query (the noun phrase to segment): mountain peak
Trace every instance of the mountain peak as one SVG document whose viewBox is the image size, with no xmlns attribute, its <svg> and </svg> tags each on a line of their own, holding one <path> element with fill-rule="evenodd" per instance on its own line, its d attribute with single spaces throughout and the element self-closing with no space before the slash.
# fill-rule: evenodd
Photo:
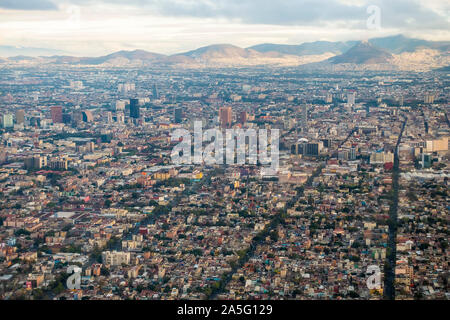
<svg viewBox="0 0 450 320">
<path fill-rule="evenodd" d="M 341 55 L 331 58 L 331 62 L 335 64 L 343 63 L 362 64 L 379 64 L 388 63 L 394 58 L 391 54 L 381 49 L 376 47 L 372 44 L 367 41 L 361 41 L 351 48 L 348 51 Z"/>
</svg>

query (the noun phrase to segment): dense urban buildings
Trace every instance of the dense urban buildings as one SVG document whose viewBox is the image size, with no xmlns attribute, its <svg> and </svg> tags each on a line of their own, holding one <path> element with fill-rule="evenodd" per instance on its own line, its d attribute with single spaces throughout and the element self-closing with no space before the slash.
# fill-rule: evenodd
<svg viewBox="0 0 450 320">
<path fill-rule="evenodd" d="M 2 115 L 0 158 L 0 298 L 6 299 L 382 299 L 393 294 L 396 299 L 448 299 L 448 140 L 449 136 L 447 79 L 445 72 L 433 71 L 429 73 L 366 71 L 363 78 L 358 71 L 300 72 L 295 68 L 276 69 L 185 70 L 126 68 L 106 69 L 51 66 L 44 68 L 24 68 L 19 75 L 13 67 L 3 69 L 0 84 Z M 279 169 L 276 175 L 266 173 L 259 164 L 211 165 L 207 164 L 173 165 L 170 154 L 175 144 L 170 137 L 175 128 L 193 130 L 193 120 L 201 120 L 205 128 L 280 129 Z M 74 291 L 67 288 L 67 268 L 72 265 L 81 268 L 80 288 Z M 381 285 L 368 288 L 368 269 L 371 265 L 381 269 Z M 25 88 L 22 84 L 37 78 L 42 80 Z M 434 102 L 427 96 L 433 90 Z"/>
</svg>

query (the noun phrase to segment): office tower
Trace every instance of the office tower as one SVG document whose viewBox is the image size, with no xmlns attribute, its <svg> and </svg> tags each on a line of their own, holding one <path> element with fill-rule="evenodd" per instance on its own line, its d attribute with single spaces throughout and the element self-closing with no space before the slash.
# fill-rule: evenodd
<svg viewBox="0 0 450 320">
<path fill-rule="evenodd" d="M 247 121 L 247 112 L 243 111 L 241 113 L 240 111 L 239 117 L 239 121 L 243 126 Z"/>
<path fill-rule="evenodd" d="M 60 106 L 52 106 L 51 109 L 51 115 L 53 123 L 61 123 L 63 122 L 62 115 L 63 115 L 62 111 L 62 107 Z"/>
<path fill-rule="evenodd" d="M 48 165 L 51 169 L 56 170 L 67 170 L 68 168 L 68 160 L 66 159 L 59 158 L 55 158 L 48 161 Z"/>
<path fill-rule="evenodd" d="M 91 111 L 87 110 L 83 111 L 82 112 L 82 121 L 85 122 L 93 122 L 93 116 Z"/>
<path fill-rule="evenodd" d="M 111 112 L 107 112 L 107 123 L 112 123 L 113 121 L 112 117 L 112 113 Z"/>
<path fill-rule="evenodd" d="M 131 118 L 136 119 L 140 118 L 140 113 L 139 100 L 137 99 L 130 99 L 130 116 Z"/>
<path fill-rule="evenodd" d="M 301 116 L 300 122 L 300 126 L 301 124 L 302 131 L 306 131 L 307 129 L 308 111 L 308 106 L 305 104 L 304 103 L 301 107 L 301 113 L 300 118 Z"/>
<path fill-rule="evenodd" d="M 13 119 L 13 115 L 11 114 L 4 114 L 2 117 L 2 124 L 3 128 L 13 128 L 14 126 Z"/>
<path fill-rule="evenodd" d="M 70 124 L 72 120 L 72 118 L 71 114 L 66 114 L 66 113 L 62 115 L 63 119 L 63 123 L 66 124 Z"/>
<path fill-rule="evenodd" d="M 431 154 L 427 153 L 422 153 L 422 157 L 421 162 L 422 168 L 430 168 L 432 164 L 432 158 Z"/>
<path fill-rule="evenodd" d="M 322 143 L 323 141 L 323 146 L 326 148 L 331 148 L 332 146 L 332 140 L 330 139 L 321 139 Z"/>
<path fill-rule="evenodd" d="M 125 117 L 123 112 L 117 112 L 116 116 L 117 120 L 117 123 L 124 123 L 125 121 Z"/>
<path fill-rule="evenodd" d="M 183 110 L 180 108 L 176 108 L 174 112 L 174 117 L 175 123 L 180 123 L 182 122 L 183 114 Z"/>
<path fill-rule="evenodd" d="M 313 143 L 306 143 L 306 145 L 304 147 L 304 154 L 308 156 L 318 156 L 322 150 L 323 148 L 323 142 L 321 141 Z"/>
<path fill-rule="evenodd" d="M 95 146 L 94 142 L 90 141 L 92 142 L 88 142 L 86 145 L 88 151 L 92 153 L 94 152 Z"/>
<path fill-rule="evenodd" d="M 74 112 L 73 110 L 72 117 L 72 123 L 77 124 L 83 121 L 83 116 L 81 111 L 79 110 L 75 110 Z"/>
<path fill-rule="evenodd" d="M 47 166 L 47 157 L 45 156 L 35 155 L 35 156 L 27 158 L 24 160 L 24 164 L 26 169 L 40 169 Z"/>
<path fill-rule="evenodd" d="M 349 160 L 349 151 L 347 150 L 339 150 L 338 153 L 338 160 Z"/>
<path fill-rule="evenodd" d="M 25 111 L 22 109 L 16 111 L 16 122 L 17 124 L 21 124 L 25 122 Z"/>
<path fill-rule="evenodd" d="M 230 107 L 221 107 L 219 110 L 219 118 L 220 126 L 223 128 L 230 128 L 232 123 L 232 108 Z"/>
<path fill-rule="evenodd" d="M 116 103 L 116 111 L 124 111 L 125 109 L 126 101 L 122 100 L 117 100 Z"/>
<path fill-rule="evenodd" d="M 156 84 L 154 84 L 153 87 L 153 98 L 155 99 L 159 99 L 159 94 L 158 89 Z"/>
<path fill-rule="evenodd" d="M 355 91 L 351 91 L 347 93 L 347 103 L 352 106 L 354 106 L 356 101 L 356 93 Z"/>
<path fill-rule="evenodd" d="M 118 87 L 118 92 L 121 93 L 125 94 L 131 91 L 135 91 L 135 84 L 133 83 L 126 83 L 122 84 L 119 84 Z"/>
<path fill-rule="evenodd" d="M 435 96 L 432 94 L 427 94 L 426 96 L 425 94 L 424 103 L 429 104 L 433 104 L 435 99 Z"/>
<path fill-rule="evenodd" d="M 355 160 L 356 158 L 356 146 L 352 146 L 351 150 L 350 148 L 349 156 L 349 160 Z"/>
<path fill-rule="evenodd" d="M 332 93 L 327 93 L 326 98 L 326 103 L 332 103 L 333 101 L 333 97 Z"/>
</svg>

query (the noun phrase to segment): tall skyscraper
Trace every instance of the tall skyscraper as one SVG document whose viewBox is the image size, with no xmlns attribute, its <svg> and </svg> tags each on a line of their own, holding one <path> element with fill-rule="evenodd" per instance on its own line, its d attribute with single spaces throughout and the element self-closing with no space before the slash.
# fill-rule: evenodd
<svg viewBox="0 0 450 320">
<path fill-rule="evenodd" d="M 230 107 L 221 107 L 219 110 L 219 118 L 220 124 L 222 128 L 230 128 L 232 123 L 232 108 Z"/>
<path fill-rule="evenodd" d="M 63 119 L 63 123 L 66 124 L 70 124 L 72 120 L 72 118 L 71 114 L 64 113 L 62 117 Z"/>
<path fill-rule="evenodd" d="M 117 120 L 117 123 L 119 123 L 123 124 L 125 121 L 125 117 L 123 112 L 122 111 L 118 111 L 120 112 L 117 112 L 116 116 Z"/>
<path fill-rule="evenodd" d="M 89 110 L 84 110 L 86 111 L 82 111 L 82 118 L 83 122 L 93 122 L 94 119 L 93 116 L 92 112 Z"/>
<path fill-rule="evenodd" d="M 435 99 L 435 98 L 434 94 L 426 94 L 424 98 L 424 103 L 429 104 L 433 104 Z"/>
<path fill-rule="evenodd" d="M 62 111 L 62 107 L 60 106 L 52 106 L 51 109 L 51 115 L 53 123 L 61 123 L 63 122 L 62 115 L 63 115 Z"/>
<path fill-rule="evenodd" d="M 347 103 L 352 106 L 354 106 L 356 101 L 356 93 L 355 91 L 351 91 L 347 93 Z"/>
<path fill-rule="evenodd" d="M 14 126 L 13 119 L 13 115 L 11 114 L 4 114 L 2 117 L 2 124 L 3 128 L 13 128 Z"/>
<path fill-rule="evenodd" d="M 130 116 L 131 118 L 136 119 L 140 118 L 140 113 L 139 100 L 137 99 L 130 99 Z"/>
<path fill-rule="evenodd" d="M 239 121 L 242 125 L 246 123 L 247 121 L 247 113 L 246 111 L 242 111 L 241 113 L 240 111 L 239 117 Z"/>
<path fill-rule="evenodd" d="M 21 124 L 24 123 L 25 119 L 25 111 L 22 109 L 16 111 L 16 122 L 17 124 Z"/>
<path fill-rule="evenodd" d="M 122 100 L 117 100 L 116 103 L 116 111 L 123 111 L 125 109 L 126 101 Z"/>
<path fill-rule="evenodd" d="M 174 119 L 175 123 L 181 123 L 183 118 L 183 110 L 180 108 L 176 108 L 174 112 Z"/>
<path fill-rule="evenodd" d="M 157 86 L 157 84 L 154 84 L 153 87 L 153 98 L 155 99 L 159 99 L 159 94 Z"/>
<path fill-rule="evenodd" d="M 303 104 L 301 107 L 301 113 L 300 118 L 301 116 L 300 122 L 302 131 L 306 131 L 307 127 L 308 113 L 308 106 L 307 104 Z"/>
</svg>

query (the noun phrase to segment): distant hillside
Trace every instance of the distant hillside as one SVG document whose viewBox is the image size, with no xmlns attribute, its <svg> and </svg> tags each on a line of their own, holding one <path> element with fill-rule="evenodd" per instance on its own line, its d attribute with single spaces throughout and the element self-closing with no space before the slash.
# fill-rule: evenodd
<svg viewBox="0 0 450 320">
<path fill-rule="evenodd" d="M 249 58 L 253 56 L 257 56 L 259 53 L 254 50 L 248 49 L 244 49 L 233 45 L 227 44 L 219 44 L 215 45 L 212 45 L 199 48 L 195 50 L 179 54 L 176 56 L 183 56 L 190 57 L 196 59 L 204 60 L 222 58 Z"/>
<path fill-rule="evenodd" d="M 328 52 L 336 54 L 340 54 L 346 51 L 351 48 L 354 42 L 337 42 L 319 41 L 317 42 L 313 42 L 305 43 L 298 45 L 290 45 L 268 44 L 262 44 L 253 46 L 249 48 L 255 50 L 259 52 L 277 52 L 285 54 L 296 55 L 302 56 L 305 55 L 318 55 L 323 54 Z"/>
<path fill-rule="evenodd" d="M 385 49 L 387 51 L 394 54 L 399 54 L 405 52 L 413 52 L 419 49 L 431 49 L 438 50 L 444 52 L 450 50 L 450 41 L 443 41 L 437 42 L 422 40 L 418 39 L 408 38 L 402 35 L 398 35 L 396 36 L 387 37 L 381 38 L 374 38 L 369 40 L 370 43 L 379 48 Z"/>
<path fill-rule="evenodd" d="M 160 61 L 166 57 L 161 54 L 154 53 L 142 50 L 135 50 L 133 51 L 121 51 L 110 54 L 105 56 L 94 58 L 82 58 L 80 61 L 81 64 L 96 65 L 107 63 L 111 63 L 124 62 L 124 63 L 137 60 L 145 62 L 156 61 Z"/>
<path fill-rule="evenodd" d="M 191 63 L 213 66 L 245 66 L 268 65 L 300 65 L 312 62 L 321 61 L 329 57 L 331 55 L 326 55 L 322 56 L 318 55 L 303 57 L 276 52 L 259 52 L 255 50 L 242 48 L 229 44 L 218 44 L 199 48 L 188 52 L 182 53 L 169 57 L 167 61 L 172 61 L 175 57 L 179 59 L 182 57 L 191 59 Z"/>
<path fill-rule="evenodd" d="M 270 51 L 296 55 L 322 54 L 328 52 L 339 54 L 344 53 L 358 43 L 357 41 L 338 42 L 320 41 L 315 42 L 311 42 L 298 45 L 284 45 L 267 43 L 253 46 L 249 48 L 260 52 L 268 52 Z M 392 54 L 399 54 L 405 52 L 413 52 L 422 49 L 431 49 L 446 52 L 450 51 L 450 41 L 442 41 L 438 42 L 409 38 L 401 35 L 369 39 L 369 43 Z"/>
<path fill-rule="evenodd" d="M 400 35 L 390 37 L 376 38 L 363 42 L 355 41 L 339 42 L 321 41 L 305 43 L 297 45 L 262 44 L 247 48 L 242 48 L 229 44 L 216 44 L 203 47 L 190 51 L 169 56 L 142 50 L 121 51 L 98 57 L 76 57 L 54 53 L 54 50 L 47 50 L 47 54 L 36 57 L 34 54 L 47 49 L 20 48 L 20 52 L 29 52 L 30 54 L 19 54 L 15 56 L 0 60 L 0 64 L 20 65 L 27 66 L 51 64 L 60 65 L 115 67 L 140 67 L 156 65 L 187 68 L 217 67 L 285 66 L 305 66 L 310 69 L 317 68 L 331 68 L 335 70 L 344 70 L 358 66 L 364 70 L 372 68 L 386 68 L 394 70 L 405 70 L 426 71 L 450 65 L 450 42 L 436 42 L 409 38 Z M 13 47 L 0 46 L 0 50 L 7 48 L 10 54 Z"/>
<path fill-rule="evenodd" d="M 389 53 L 374 46 L 368 42 L 360 42 L 343 54 L 329 59 L 333 64 L 345 63 L 356 64 L 378 64 L 389 63 L 393 60 L 393 56 Z"/>
</svg>

